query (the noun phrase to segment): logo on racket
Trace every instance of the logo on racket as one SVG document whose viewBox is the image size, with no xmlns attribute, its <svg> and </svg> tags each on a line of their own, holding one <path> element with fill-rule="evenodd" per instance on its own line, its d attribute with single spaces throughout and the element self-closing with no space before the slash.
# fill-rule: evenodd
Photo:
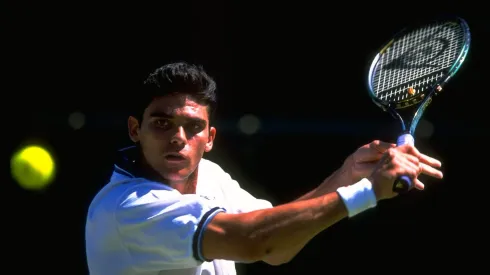
<svg viewBox="0 0 490 275">
<path fill-rule="evenodd" d="M 385 69 L 407 69 L 430 68 L 436 68 L 441 66 L 436 64 L 431 64 L 434 60 L 443 55 L 446 50 L 449 49 L 450 43 L 448 39 L 441 37 L 433 38 L 444 29 L 443 28 L 439 28 L 438 30 L 424 39 L 423 39 L 421 43 L 410 48 L 399 56 L 384 66 Z"/>
</svg>

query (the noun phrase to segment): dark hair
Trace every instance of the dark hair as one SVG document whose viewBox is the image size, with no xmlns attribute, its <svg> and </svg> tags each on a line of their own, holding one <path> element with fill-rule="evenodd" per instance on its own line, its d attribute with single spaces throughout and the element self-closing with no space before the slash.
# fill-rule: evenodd
<svg viewBox="0 0 490 275">
<path fill-rule="evenodd" d="M 180 93 L 184 93 L 189 95 L 199 103 L 208 106 L 208 110 L 210 118 L 213 114 L 216 107 L 217 100 L 216 91 L 216 83 L 206 72 L 202 66 L 191 64 L 184 62 L 178 62 L 167 64 L 158 68 L 152 73 L 147 78 L 143 83 L 141 91 L 139 93 L 137 102 L 132 102 L 135 104 L 131 115 L 135 116 L 141 123 L 144 111 L 154 98 L 171 94 Z"/>
</svg>

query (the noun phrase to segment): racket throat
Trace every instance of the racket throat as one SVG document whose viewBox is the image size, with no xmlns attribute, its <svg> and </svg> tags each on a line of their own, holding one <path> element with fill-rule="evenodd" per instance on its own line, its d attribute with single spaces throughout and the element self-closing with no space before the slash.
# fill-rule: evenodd
<svg viewBox="0 0 490 275">
<path fill-rule="evenodd" d="M 389 106 L 385 111 L 387 111 L 393 118 L 397 120 L 401 127 L 404 134 L 407 133 L 407 134 L 410 133 L 410 127 L 407 127 L 403 118 L 401 114 L 400 116 L 400 113 L 395 111 L 396 110 L 392 108 L 394 107 Z"/>
</svg>

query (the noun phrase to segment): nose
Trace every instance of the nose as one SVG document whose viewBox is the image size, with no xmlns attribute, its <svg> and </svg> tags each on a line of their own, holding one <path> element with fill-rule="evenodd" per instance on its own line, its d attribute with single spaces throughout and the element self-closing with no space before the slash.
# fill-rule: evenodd
<svg viewBox="0 0 490 275">
<path fill-rule="evenodd" d="M 183 127 L 178 127 L 178 129 L 176 133 L 172 136 L 171 141 L 172 144 L 176 144 L 181 145 L 186 143 L 187 139 L 186 140 L 186 135 L 185 131 Z"/>
</svg>

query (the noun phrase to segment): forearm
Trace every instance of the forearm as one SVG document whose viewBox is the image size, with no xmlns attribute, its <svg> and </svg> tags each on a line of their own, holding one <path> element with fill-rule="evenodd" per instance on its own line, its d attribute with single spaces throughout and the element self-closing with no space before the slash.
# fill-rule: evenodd
<svg viewBox="0 0 490 275">
<path fill-rule="evenodd" d="M 278 264 L 286 262 L 290 260 L 315 236 L 319 233 L 347 216 L 347 211 L 341 199 L 336 192 L 308 200 L 299 201 L 283 205 L 270 209 L 248 213 L 247 218 L 252 242 L 259 245 L 260 249 L 259 253 L 260 259 L 270 264 Z"/>
<path fill-rule="evenodd" d="M 221 213 L 216 215 L 207 226 L 204 233 L 202 250 L 204 258 L 213 259 L 225 259 L 244 262 L 264 261 L 273 265 L 285 263 L 292 259 L 312 238 L 322 231 L 348 216 L 350 217 L 376 205 L 376 199 L 370 180 L 363 180 L 355 184 L 315 198 L 296 201 L 271 208 L 258 210 L 246 213 L 234 214 Z"/>
<path fill-rule="evenodd" d="M 286 262 L 290 260 L 306 245 L 308 241 L 321 231 L 329 227 L 346 216 L 352 217 L 364 211 L 377 205 L 377 199 L 374 190 L 370 181 L 365 178 L 352 185 L 343 187 L 343 185 L 336 187 L 336 191 L 311 199 L 303 200 L 307 202 L 310 201 L 314 202 L 320 200 L 325 206 L 323 210 L 318 210 L 320 214 L 317 216 L 313 213 L 310 217 L 318 217 L 318 219 L 313 218 L 312 224 L 304 223 L 305 228 L 300 227 L 291 229 L 294 232 L 282 232 L 286 235 L 278 235 L 278 238 L 286 238 L 278 247 L 277 254 L 271 254 L 269 258 L 271 262 Z M 274 239 L 277 241 L 282 241 L 279 239 Z"/>
</svg>

